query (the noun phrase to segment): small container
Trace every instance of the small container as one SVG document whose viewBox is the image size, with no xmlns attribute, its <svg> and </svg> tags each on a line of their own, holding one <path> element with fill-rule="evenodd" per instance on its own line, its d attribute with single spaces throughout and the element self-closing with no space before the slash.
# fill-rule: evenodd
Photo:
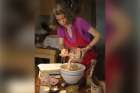
<svg viewBox="0 0 140 93">
<path fill-rule="evenodd" d="M 44 91 L 49 92 L 50 91 L 50 87 L 46 87 L 48 86 L 44 87 Z"/>
<path fill-rule="evenodd" d="M 51 86 L 51 93 L 58 93 L 59 89 L 57 86 L 53 86 L 52 88 Z"/>
<path fill-rule="evenodd" d="M 66 90 L 62 90 L 58 93 L 67 93 L 67 91 Z"/>
<path fill-rule="evenodd" d="M 40 92 L 43 93 L 50 93 L 50 87 L 48 86 L 40 86 Z"/>
<path fill-rule="evenodd" d="M 79 87 L 76 85 L 73 85 L 69 86 L 66 88 L 67 92 L 68 93 L 79 93 Z"/>
</svg>

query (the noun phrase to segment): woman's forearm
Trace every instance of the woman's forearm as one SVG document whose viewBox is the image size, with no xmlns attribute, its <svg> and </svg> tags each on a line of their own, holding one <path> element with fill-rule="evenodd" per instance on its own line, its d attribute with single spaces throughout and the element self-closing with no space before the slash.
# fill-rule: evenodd
<svg viewBox="0 0 140 93">
<path fill-rule="evenodd" d="M 96 46 L 97 41 L 98 42 L 100 38 L 100 33 L 95 30 L 96 29 L 90 28 L 88 32 L 94 37 L 92 40 L 87 46 L 88 49 L 92 48 L 95 44 Z"/>
</svg>

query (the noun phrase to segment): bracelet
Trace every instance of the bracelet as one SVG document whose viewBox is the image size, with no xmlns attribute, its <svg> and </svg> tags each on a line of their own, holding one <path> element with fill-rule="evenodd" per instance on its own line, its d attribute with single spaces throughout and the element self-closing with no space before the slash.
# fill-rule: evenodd
<svg viewBox="0 0 140 93">
<path fill-rule="evenodd" d="M 93 46 L 89 45 L 90 48 Z"/>
<path fill-rule="evenodd" d="M 89 45 L 88 44 L 87 49 L 90 49 L 92 47 Z"/>
</svg>

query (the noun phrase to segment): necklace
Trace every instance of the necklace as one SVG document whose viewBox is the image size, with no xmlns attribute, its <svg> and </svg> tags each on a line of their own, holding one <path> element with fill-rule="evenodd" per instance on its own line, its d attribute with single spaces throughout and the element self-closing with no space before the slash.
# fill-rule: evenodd
<svg viewBox="0 0 140 93">
<path fill-rule="evenodd" d="M 72 25 L 71 24 L 67 26 L 65 33 L 67 39 L 71 42 L 75 42 L 76 38 L 75 36 L 75 32 L 73 32 L 74 29 Z"/>
<path fill-rule="evenodd" d="M 72 36 L 72 26 L 70 24 L 67 28 L 68 35 L 72 38 L 73 34 Z"/>
</svg>

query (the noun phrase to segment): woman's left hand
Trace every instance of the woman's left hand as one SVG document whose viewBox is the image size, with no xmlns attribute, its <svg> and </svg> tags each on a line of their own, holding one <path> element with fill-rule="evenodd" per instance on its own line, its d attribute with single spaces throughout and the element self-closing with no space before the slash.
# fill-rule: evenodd
<svg viewBox="0 0 140 93">
<path fill-rule="evenodd" d="M 86 48 L 76 48 L 77 54 L 77 56 L 79 59 L 83 58 L 84 54 L 89 50 Z"/>
<path fill-rule="evenodd" d="M 82 48 L 81 47 L 81 51 L 84 53 L 85 53 L 91 48 L 87 46 L 88 47 Z"/>
<path fill-rule="evenodd" d="M 69 56 L 73 63 L 74 62 L 79 62 L 82 56 L 82 53 L 81 48 L 75 48 L 71 49 L 71 50 L 69 54 Z"/>
</svg>

